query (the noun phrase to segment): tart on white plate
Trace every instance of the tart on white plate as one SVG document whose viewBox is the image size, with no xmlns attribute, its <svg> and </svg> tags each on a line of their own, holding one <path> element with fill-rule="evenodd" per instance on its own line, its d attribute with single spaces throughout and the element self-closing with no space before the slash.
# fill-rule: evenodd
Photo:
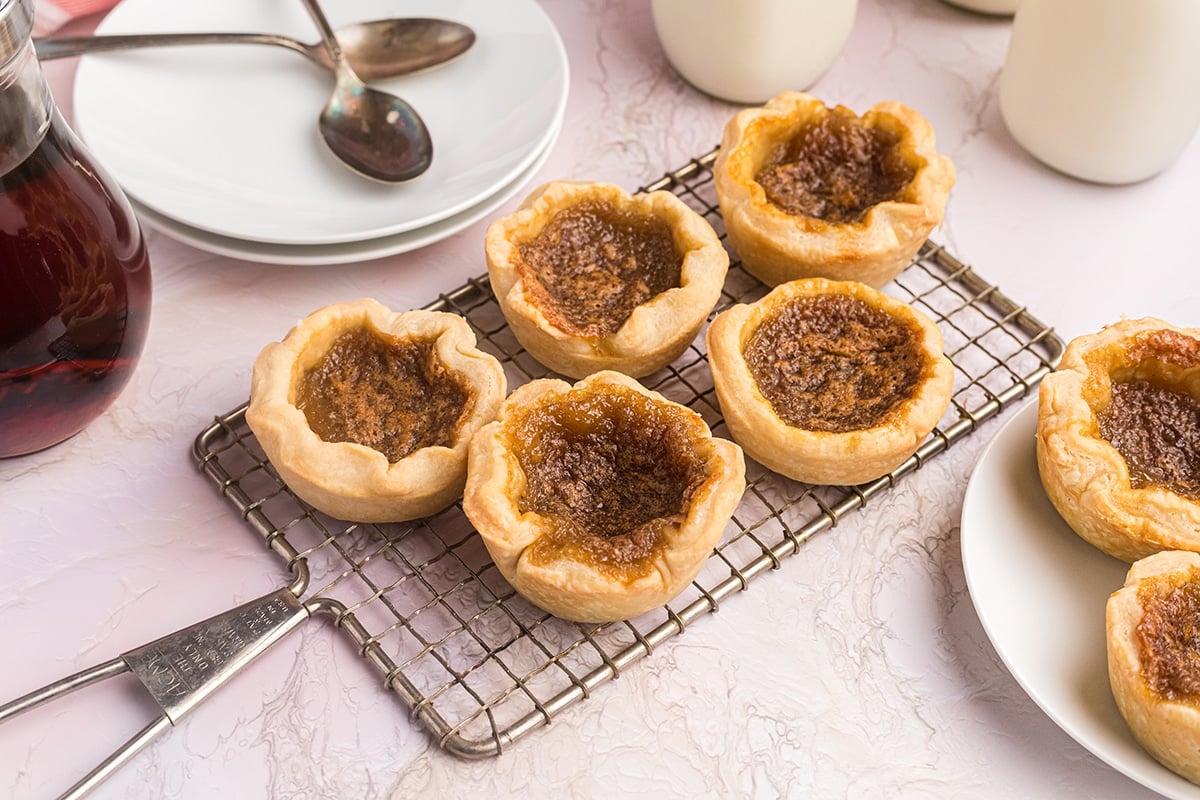
<svg viewBox="0 0 1200 800">
<path fill-rule="evenodd" d="M 1043 380 L 1039 392 L 1036 450 L 1040 477 L 1049 499 L 1070 527 L 1085 540 L 1112 556 L 1130 562 L 1162 550 L 1200 550 L 1200 329 L 1181 328 L 1155 318 L 1124 319 L 1094 334 L 1079 336 L 1069 342 L 1058 368 Z"/>
<path fill-rule="evenodd" d="M 1193 783 L 1200 783 L 1200 555 L 1186 551 L 1162 551 L 1132 564 L 1123 587 L 1111 595 L 1106 605 L 1106 637 L 1109 677 L 1114 699 L 1136 740 L 1162 764 Z"/>
</svg>

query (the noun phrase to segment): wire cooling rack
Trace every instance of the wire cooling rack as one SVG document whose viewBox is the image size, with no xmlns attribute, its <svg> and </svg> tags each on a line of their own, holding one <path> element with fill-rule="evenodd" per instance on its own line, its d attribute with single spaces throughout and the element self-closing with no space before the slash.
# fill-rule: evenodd
<svg viewBox="0 0 1200 800">
<path fill-rule="evenodd" d="M 955 391 L 948 413 L 912 457 L 889 475 L 858 487 L 821 487 L 792 482 L 747 461 L 747 490 L 723 537 L 692 586 L 668 605 L 628 621 L 598 625 L 570 623 L 543 613 L 514 592 L 497 571 L 458 503 L 435 517 L 413 523 L 386 525 L 349 524 L 317 513 L 293 495 L 275 473 L 244 420 L 245 405 L 219 417 L 196 438 L 195 453 L 201 470 L 297 575 L 295 586 L 311 608 L 330 615 L 444 749 L 460 757 L 477 758 L 499 754 L 512 742 L 547 723 L 612 678 L 798 552 L 811 536 L 834 526 L 915 469 L 974 432 L 979 424 L 1029 393 L 1057 363 L 1064 346 L 1058 336 L 941 247 L 927 242 L 915 260 L 885 291 L 922 309 L 938 324 L 955 369 Z M 550 374 L 519 346 L 483 275 L 426 307 L 461 314 L 473 326 L 482 348 L 503 362 L 510 388 Z M 643 383 L 702 414 L 717 436 L 728 436 L 717 405 L 701 335 L 684 355 Z M 642 189 L 673 191 L 725 236 L 711 180 L 715 149 Z M 716 311 L 761 297 L 768 290 L 734 261 Z"/>
</svg>

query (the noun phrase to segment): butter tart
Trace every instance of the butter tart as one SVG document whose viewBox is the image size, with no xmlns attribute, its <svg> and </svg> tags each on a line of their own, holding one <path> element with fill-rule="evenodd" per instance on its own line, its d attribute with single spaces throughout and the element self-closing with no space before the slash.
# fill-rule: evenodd
<svg viewBox="0 0 1200 800">
<path fill-rule="evenodd" d="M 486 256 L 491 284 L 507 322 L 522 345 L 545 367 L 576 379 L 606 368 L 638 378 L 653 373 L 680 356 L 697 335 L 719 298 L 729 263 L 728 254 L 708 222 L 669 191 L 632 195 L 611 184 L 563 181 L 548 183 L 533 192 L 516 212 L 492 222 L 486 234 Z"/>
<path fill-rule="evenodd" d="M 714 169 L 715 188 L 731 246 L 748 271 L 770 286 L 805 277 L 854 280 L 879 288 L 903 271 L 931 232 L 940 222 L 957 173 L 951 161 L 936 151 L 934 129 L 917 111 L 894 101 L 881 102 L 859 117 L 843 106 L 828 108 L 818 99 L 800 92 L 783 92 L 761 106 L 740 111 L 726 125 Z"/>
<path fill-rule="evenodd" d="M 465 480 L 468 443 L 474 433 L 493 418 L 507 390 L 503 368 L 494 357 L 477 349 L 475 337 L 465 320 L 455 314 L 422 311 L 394 312 L 373 299 L 361 300 L 322 307 L 301 321 L 279 342 L 266 345 L 254 363 L 247 422 L 282 480 L 305 502 L 336 518 L 364 522 L 401 521 L 432 515 L 451 504 L 461 493 Z"/>
<path fill-rule="evenodd" d="M 1179 328 L 1152 317 L 1119 321 L 1094 334 L 1079 336 L 1070 342 L 1057 369 L 1043 380 L 1039 392 L 1036 452 L 1041 481 L 1054 507 L 1076 533 L 1111 556 L 1131 562 L 1161 550 L 1200 550 L 1200 329 Z"/>
<path fill-rule="evenodd" d="M 573 385 L 557 379 L 538 379 L 515 390 L 503 404 L 496 419 L 472 439 L 463 509 L 480 534 L 500 573 L 529 601 L 558 617 L 581 622 L 601 622 L 631 618 L 672 600 L 695 578 L 719 540 L 745 488 L 743 452 L 733 443 L 713 436 L 703 419 L 691 410 L 641 386 L 636 380 L 612 371 L 600 371 Z"/>
<path fill-rule="evenodd" d="M 921 312 L 861 283 L 811 278 L 782 284 L 754 304 L 739 304 L 719 314 L 706 332 L 708 355 L 718 401 L 733 439 L 764 466 L 796 480 L 814 484 L 852 485 L 879 478 L 904 462 L 941 419 L 952 399 L 953 367 L 943 354 L 943 340 L 936 326 Z"/>
<path fill-rule="evenodd" d="M 1110 685 L 1118 708 L 1138 743 L 1162 764 L 1193 783 L 1200 783 L 1200 596 L 1200 555 L 1193 552 L 1163 551 L 1133 563 L 1123 587 L 1111 595 L 1106 606 L 1106 642 Z"/>
</svg>

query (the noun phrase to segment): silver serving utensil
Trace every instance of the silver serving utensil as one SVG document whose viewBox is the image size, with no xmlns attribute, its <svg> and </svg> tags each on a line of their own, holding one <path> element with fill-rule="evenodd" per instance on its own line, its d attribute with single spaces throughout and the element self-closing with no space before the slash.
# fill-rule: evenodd
<svg viewBox="0 0 1200 800">
<path fill-rule="evenodd" d="M 474 44 L 476 36 L 472 29 L 458 22 L 432 18 L 400 18 L 369 21 L 347 25 L 338 29 L 336 37 L 355 73 L 364 80 L 376 80 L 408 74 L 433 67 L 454 59 L 468 50 Z M 41 61 L 92 53 L 165 46 L 228 43 L 261 44 L 280 46 L 299 52 L 311 61 L 333 72 L 334 66 L 324 43 L 308 44 L 287 36 L 265 33 L 196 33 L 135 34 L 35 40 L 35 51 Z"/>
<path fill-rule="evenodd" d="M 427 170 L 432 160 L 432 141 L 423 120 L 407 102 L 397 96 L 366 86 L 350 66 L 333 30 L 316 0 L 301 0 L 317 27 L 334 66 L 336 85 L 329 101 L 319 116 L 318 125 L 322 138 L 332 153 L 353 170 L 366 177 L 386 183 L 404 182 L 417 177 Z"/>
</svg>

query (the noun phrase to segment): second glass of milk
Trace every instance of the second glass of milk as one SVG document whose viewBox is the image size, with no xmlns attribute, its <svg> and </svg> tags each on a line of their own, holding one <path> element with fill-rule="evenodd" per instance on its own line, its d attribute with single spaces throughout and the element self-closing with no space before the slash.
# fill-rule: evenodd
<svg viewBox="0 0 1200 800">
<path fill-rule="evenodd" d="M 762 103 L 782 91 L 807 89 L 831 66 L 846 44 L 854 22 L 858 0 L 653 0 L 652 11 L 657 34 L 669 61 L 689 83 L 704 92 L 729 101 L 751 104 Z"/>
</svg>

